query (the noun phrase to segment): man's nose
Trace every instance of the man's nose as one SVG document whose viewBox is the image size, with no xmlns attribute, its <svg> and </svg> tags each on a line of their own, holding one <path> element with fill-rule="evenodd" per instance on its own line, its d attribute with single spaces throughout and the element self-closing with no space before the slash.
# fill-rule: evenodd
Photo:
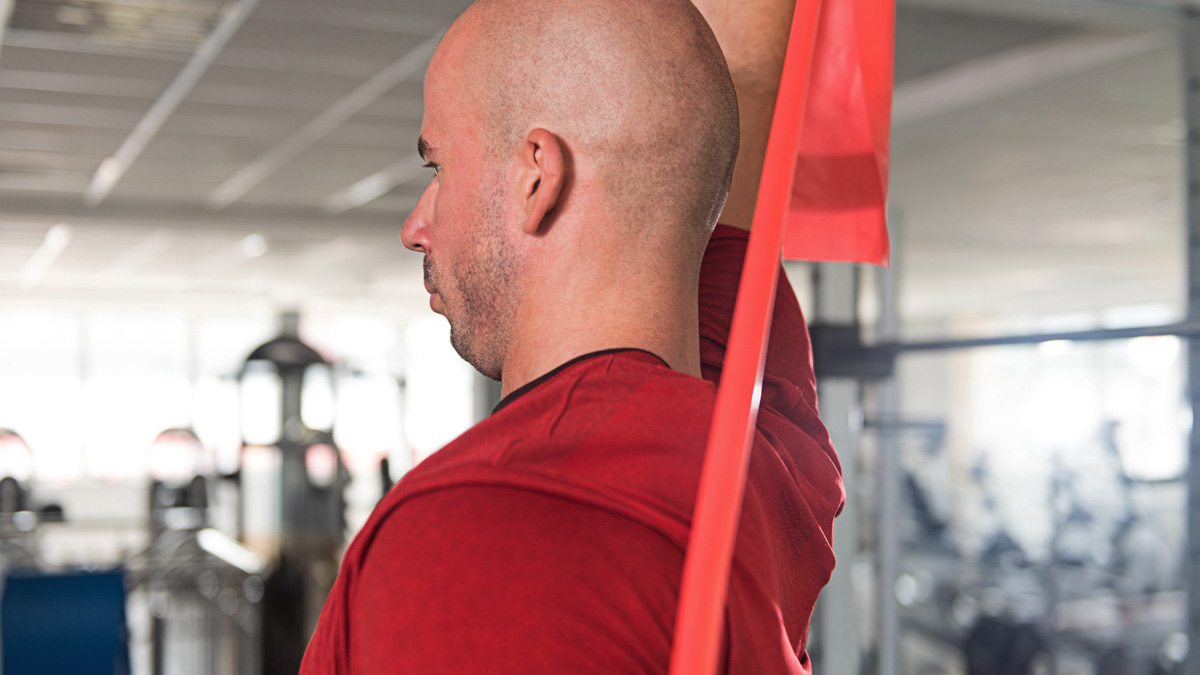
<svg viewBox="0 0 1200 675">
<path fill-rule="evenodd" d="M 431 183 L 423 192 L 413 210 L 404 222 L 401 232 L 401 239 L 404 246 L 410 250 L 425 253 L 429 252 L 430 240 L 430 225 L 428 216 L 430 211 L 431 195 L 434 187 Z"/>
</svg>

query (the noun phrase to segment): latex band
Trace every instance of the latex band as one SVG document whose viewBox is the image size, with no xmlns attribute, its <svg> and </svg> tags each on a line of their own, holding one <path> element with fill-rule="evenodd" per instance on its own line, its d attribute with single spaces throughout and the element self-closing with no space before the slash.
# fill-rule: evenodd
<svg viewBox="0 0 1200 675">
<path fill-rule="evenodd" d="M 822 0 L 799 1 L 795 9 L 753 219 L 753 224 L 735 307 L 693 518 L 677 613 L 670 671 L 673 675 L 707 675 L 715 672 L 721 641 L 721 627 L 733 547 L 740 513 L 750 449 L 756 424 L 767 343 L 780 266 L 784 225 L 792 192 L 798 144 L 808 90 L 818 20 Z"/>
</svg>

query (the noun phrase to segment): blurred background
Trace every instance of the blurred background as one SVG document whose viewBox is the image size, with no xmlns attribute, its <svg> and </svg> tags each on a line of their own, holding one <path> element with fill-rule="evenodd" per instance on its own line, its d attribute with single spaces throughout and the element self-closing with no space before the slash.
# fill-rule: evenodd
<svg viewBox="0 0 1200 675">
<path fill-rule="evenodd" d="M 455 0 L 0 0 L 0 564 L 4 571 L 0 635 L 4 672 L 139 673 L 294 673 L 344 548 L 391 482 L 490 411 L 499 391 L 453 354 L 445 321 L 429 312 L 417 255 L 402 248 L 398 229 L 429 178 L 416 155 L 424 68 L 442 30 L 468 3 Z M 1189 631 L 1189 579 L 1200 578 L 1200 558 L 1189 553 L 1188 454 L 1192 423 L 1185 335 L 1195 335 L 1200 252 L 1187 233 L 1200 233 L 1200 8 L 1195 0 L 898 0 L 891 181 L 892 268 L 791 264 L 786 269 L 812 323 L 822 410 L 844 464 L 849 501 L 837 524 L 838 568 L 816 611 L 809 645 L 817 672 L 834 674 L 1154 674 L 1200 672 L 1200 647 L 1185 670 L 1200 624 Z"/>
</svg>

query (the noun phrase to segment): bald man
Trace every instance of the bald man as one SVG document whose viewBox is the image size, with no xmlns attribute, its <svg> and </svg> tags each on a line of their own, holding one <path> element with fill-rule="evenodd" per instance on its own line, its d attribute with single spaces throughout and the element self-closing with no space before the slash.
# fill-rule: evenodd
<svg viewBox="0 0 1200 675">
<path fill-rule="evenodd" d="M 717 1 L 702 2 L 727 44 L 734 80 L 706 19 L 688 0 L 480 0 L 452 24 L 430 63 L 425 82 L 425 114 L 418 146 L 434 176 L 402 230 L 404 245 L 422 254 L 431 308 L 449 320 L 454 349 L 481 372 L 502 382 L 503 398 L 492 415 L 410 472 L 383 500 L 348 550 L 305 657 L 304 673 L 660 673 L 666 671 L 690 521 L 746 240 L 757 180 L 792 8 L 786 0 L 744 0 L 732 15 Z M 843 502 L 840 467 L 819 420 L 806 327 L 786 278 L 779 291 L 726 613 L 722 662 L 729 673 L 798 673 L 810 670 L 804 642 L 814 602 L 832 569 L 832 520 Z M 718 228 L 732 177 L 735 191 Z M 749 149 L 735 167 L 739 138 Z M 750 114 L 739 126 L 738 101 Z"/>
</svg>

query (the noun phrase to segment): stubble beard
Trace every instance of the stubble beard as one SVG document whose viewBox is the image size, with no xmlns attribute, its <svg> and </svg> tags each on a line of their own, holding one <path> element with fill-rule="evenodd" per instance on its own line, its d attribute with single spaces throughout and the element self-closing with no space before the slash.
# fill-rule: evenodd
<svg viewBox="0 0 1200 675">
<path fill-rule="evenodd" d="M 427 285 L 437 289 L 441 296 L 443 311 L 450 325 L 450 342 L 456 352 L 483 375 L 495 380 L 501 380 L 504 358 L 511 340 L 516 307 L 517 266 L 509 243 L 503 236 L 503 214 L 500 192 L 493 187 L 483 191 L 475 211 L 475 221 L 469 231 L 475 233 L 475 246 L 467 266 L 457 277 L 443 278 L 434 263 L 426 256 L 424 270 Z M 451 296 L 442 292 L 448 284 Z"/>
</svg>

